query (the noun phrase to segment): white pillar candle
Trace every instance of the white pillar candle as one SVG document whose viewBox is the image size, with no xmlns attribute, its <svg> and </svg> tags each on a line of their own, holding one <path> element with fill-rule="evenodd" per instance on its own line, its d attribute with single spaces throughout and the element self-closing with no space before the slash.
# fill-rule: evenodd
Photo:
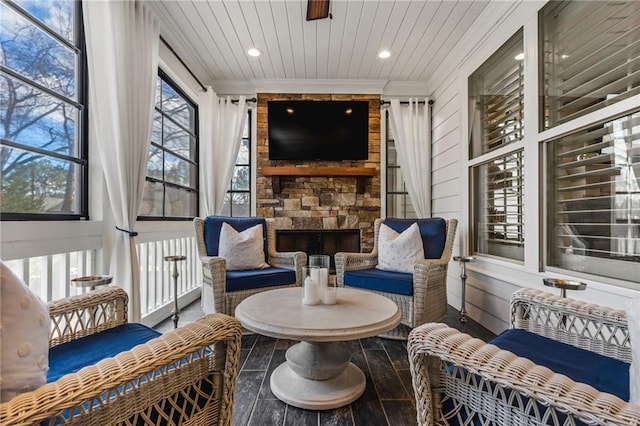
<svg viewBox="0 0 640 426">
<path fill-rule="evenodd" d="M 328 283 L 328 269 L 326 268 L 320 268 L 319 271 L 319 280 L 318 280 L 320 288 L 326 288 Z"/>
<path fill-rule="evenodd" d="M 322 295 L 323 303 L 323 304 L 328 305 L 332 305 L 336 303 L 337 297 L 337 288 L 332 286 L 333 287 L 325 287 Z"/>
<path fill-rule="evenodd" d="M 316 305 L 319 301 L 318 285 L 316 281 L 314 281 L 311 277 L 307 277 L 304 282 L 303 295 L 303 304 L 308 305 Z"/>
</svg>

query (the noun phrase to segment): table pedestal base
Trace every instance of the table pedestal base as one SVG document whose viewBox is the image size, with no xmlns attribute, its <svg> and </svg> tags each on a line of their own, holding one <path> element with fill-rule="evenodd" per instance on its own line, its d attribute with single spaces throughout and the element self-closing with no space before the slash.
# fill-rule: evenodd
<svg viewBox="0 0 640 426">
<path fill-rule="evenodd" d="M 351 362 L 339 376 L 326 380 L 316 380 L 303 378 L 293 371 L 286 362 L 275 369 L 271 377 L 270 384 L 273 394 L 279 399 L 288 404 L 299 408 L 313 410 L 325 410 L 337 408 L 347 405 L 359 398 L 365 392 L 366 381 L 364 373 Z"/>
<path fill-rule="evenodd" d="M 284 402 L 303 409 L 322 410 L 332 409 L 347 405 L 361 396 L 365 390 L 366 380 L 362 371 L 356 366 L 350 362 L 350 353 L 342 343 L 320 343 L 303 341 L 288 349 L 286 355 L 287 361 L 278 367 L 272 374 L 270 382 L 271 389 L 275 396 Z"/>
</svg>

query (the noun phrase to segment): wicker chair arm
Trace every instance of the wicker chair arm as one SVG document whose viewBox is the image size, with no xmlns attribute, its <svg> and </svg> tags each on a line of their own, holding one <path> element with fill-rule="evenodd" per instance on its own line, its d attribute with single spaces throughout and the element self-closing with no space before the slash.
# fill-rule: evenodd
<svg viewBox="0 0 640 426">
<path fill-rule="evenodd" d="M 221 412 L 221 418 L 227 418 L 219 424 L 230 424 L 234 390 L 238 367 L 238 360 L 242 328 L 237 320 L 222 314 L 211 314 L 127 351 L 71 374 L 66 375 L 55 382 L 44 385 L 34 391 L 22 394 L 0 405 L 0 424 L 22 425 L 33 424 L 70 410 L 92 416 L 85 412 L 87 405 L 119 388 L 126 395 L 118 395 L 120 401 L 113 410 L 117 413 L 122 412 L 120 421 L 124 422 L 130 415 L 151 401 L 137 399 L 134 389 L 142 384 L 141 379 L 146 379 L 149 384 L 158 380 L 157 374 L 174 375 L 175 386 L 185 386 L 198 378 L 185 377 L 183 367 L 194 359 L 189 356 L 197 352 L 198 357 L 206 356 L 220 359 L 219 365 L 209 362 L 209 370 L 224 370 L 223 401 L 224 408 Z M 203 350 L 220 343 L 224 345 L 207 354 Z M 90 417 L 80 422 L 95 424 Z M 161 399 L 166 396 L 154 394 L 153 399 Z M 217 349 L 224 350 L 224 356 L 215 353 Z M 167 389 L 168 398 L 176 389 Z"/>
<path fill-rule="evenodd" d="M 377 250 L 370 253 L 350 253 L 340 252 L 335 254 L 334 258 L 336 267 L 337 285 L 342 287 L 344 284 L 343 276 L 345 271 L 369 269 L 375 267 L 378 262 L 378 257 Z"/>
<path fill-rule="evenodd" d="M 301 251 L 291 252 L 280 252 L 274 251 L 269 253 L 269 263 L 271 266 L 290 269 L 294 269 L 296 272 L 296 283 L 299 287 L 301 285 L 302 267 L 306 265 L 307 261 L 307 254 Z"/>
<path fill-rule="evenodd" d="M 48 305 L 52 326 L 50 334 L 50 347 L 54 346 L 127 323 L 127 313 L 128 295 L 123 289 L 116 287 L 105 287 L 90 292 L 50 302 Z"/>
<path fill-rule="evenodd" d="M 497 386 L 512 390 L 532 400 L 595 424 L 640 424 L 640 406 L 628 403 L 611 394 L 603 393 L 586 384 L 577 383 L 563 375 L 555 373 L 549 369 L 535 364 L 525 358 L 518 357 L 513 354 L 459 332 L 443 324 L 428 323 L 413 329 L 409 336 L 408 345 L 409 358 L 418 412 L 418 422 L 421 426 L 434 424 L 434 399 L 434 393 L 452 391 L 446 387 L 437 389 L 439 382 L 438 376 L 446 373 L 446 364 L 452 364 L 493 383 Z M 495 391 L 495 398 L 509 398 L 509 392 L 501 392 Z M 463 395 L 450 395 L 464 405 L 465 400 Z"/>
<path fill-rule="evenodd" d="M 629 363 L 631 362 L 631 347 L 627 319 L 625 311 L 558 296 L 550 293 L 530 288 L 519 289 L 511 297 L 511 327 L 522 329 L 575 346 Z"/>
</svg>

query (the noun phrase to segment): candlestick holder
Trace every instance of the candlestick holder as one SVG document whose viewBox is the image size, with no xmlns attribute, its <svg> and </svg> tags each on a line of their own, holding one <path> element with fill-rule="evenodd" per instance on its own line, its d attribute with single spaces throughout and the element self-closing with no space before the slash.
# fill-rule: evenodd
<svg viewBox="0 0 640 426">
<path fill-rule="evenodd" d="M 173 274 L 172 274 L 174 281 L 174 307 L 172 311 L 172 319 L 174 323 L 174 328 L 178 328 L 179 314 L 180 312 L 178 304 L 178 280 L 179 274 L 177 264 L 177 262 L 186 260 L 188 258 L 183 255 L 171 255 L 163 257 L 165 261 L 173 262 Z"/>
<path fill-rule="evenodd" d="M 461 308 L 459 314 L 460 315 L 459 320 L 461 324 L 461 330 L 464 331 L 467 322 L 466 301 L 466 281 L 467 277 L 466 272 L 466 264 L 474 261 L 476 259 L 472 256 L 454 256 L 452 260 L 459 262 L 461 269 Z"/>
</svg>

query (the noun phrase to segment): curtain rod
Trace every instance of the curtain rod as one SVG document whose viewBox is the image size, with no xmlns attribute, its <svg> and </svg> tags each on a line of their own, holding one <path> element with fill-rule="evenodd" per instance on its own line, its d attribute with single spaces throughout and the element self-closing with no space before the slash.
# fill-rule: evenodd
<svg viewBox="0 0 640 426">
<path fill-rule="evenodd" d="M 176 52 L 170 44 L 160 35 L 160 39 L 174 55 L 178 60 L 195 80 L 200 86 L 202 90 L 206 92 L 206 88 L 181 58 Z"/>
<path fill-rule="evenodd" d="M 251 97 L 253 98 L 247 98 L 246 101 L 247 102 L 249 103 L 250 102 L 254 103 L 257 102 L 257 98 L 255 97 Z M 238 103 L 239 100 L 237 99 L 232 99 L 231 102 L 234 103 Z"/>
<path fill-rule="evenodd" d="M 380 100 L 380 105 L 388 105 L 391 103 L 390 101 Z M 401 101 L 400 104 L 404 105 L 408 105 L 410 103 L 407 101 Z M 434 103 L 434 100 L 429 100 L 428 103 L 431 107 Z M 425 104 L 425 102 L 423 101 L 419 101 L 416 103 L 421 104 Z"/>
</svg>

